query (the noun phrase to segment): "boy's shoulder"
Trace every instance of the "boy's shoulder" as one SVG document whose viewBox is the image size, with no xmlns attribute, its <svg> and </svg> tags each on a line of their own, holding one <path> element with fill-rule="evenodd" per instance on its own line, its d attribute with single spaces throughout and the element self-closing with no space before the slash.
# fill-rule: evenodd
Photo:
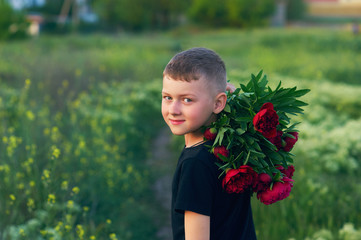
<svg viewBox="0 0 361 240">
<path fill-rule="evenodd" d="M 218 166 L 216 165 L 217 159 L 213 154 L 209 151 L 212 144 L 212 142 L 206 142 L 204 143 L 194 147 L 188 148 L 184 148 L 181 155 L 179 159 L 178 165 L 185 165 L 183 164 L 191 165 L 195 167 L 205 167 L 210 170 L 214 172 L 218 172 Z"/>
</svg>

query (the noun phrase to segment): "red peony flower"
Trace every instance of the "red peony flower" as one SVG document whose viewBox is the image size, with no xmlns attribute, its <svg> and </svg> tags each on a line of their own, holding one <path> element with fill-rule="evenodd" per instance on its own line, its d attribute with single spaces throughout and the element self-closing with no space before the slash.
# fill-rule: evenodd
<svg viewBox="0 0 361 240">
<path fill-rule="evenodd" d="M 204 137 L 208 140 L 214 140 L 216 138 L 217 134 L 217 130 L 214 128 L 208 128 L 205 130 Z"/>
<path fill-rule="evenodd" d="M 286 168 L 285 170 L 284 167 L 280 165 L 276 166 L 276 170 L 277 169 L 281 171 L 281 173 L 285 174 L 285 176 L 291 179 L 292 179 L 294 171 L 295 171 L 295 169 L 293 165 L 288 166 L 287 170 Z"/>
<path fill-rule="evenodd" d="M 291 166 L 287 166 L 289 167 L 283 171 L 285 172 L 283 172 L 287 177 L 292 179 L 294 171 L 295 171 L 295 169 L 293 165 L 289 165 Z"/>
<path fill-rule="evenodd" d="M 264 103 L 259 112 L 255 115 L 253 119 L 253 123 L 255 130 L 261 133 L 264 137 L 268 138 L 272 138 L 276 136 L 277 134 L 276 127 L 279 123 L 279 118 L 276 112 L 273 107 L 273 103 Z"/>
<path fill-rule="evenodd" d="M 257 174 L 250 166 L 244 165 L 242 166 L 241 166 L 237 169 L 231 169 L 227 171 L 226 175 L 223 180 L 222 185 L 224 189 L 225 189 L 227 193 L 243 193 L 253 185 L 256 178 L 257 178 Z"/>
<path fill-rule="evenodd" d="M 224 156 L 227 157 L 229 156 L 229 151 L 225 148 L 227 147 L 220 145 L 222 146 L 218 146 L 214 148 L 213 152 L 216 157 L 221 160 L 221 158 L 217 155 L 219 154 Z"/>
<path fill-rule="evenodd" d="M 256 192 L 263 191 L 267 189 L 270 185 L 272 181 L 272 180 L 271 176 L 266 173 L 261 173 L 259 174 L 258 174 L 257 178 L 253 186 L 253 191 Z"/>
<path fill-rule="evenodd" d="M 283 132 L 281 131 L 277 131 L 276 134 L 276 136 L 268 139 L 269 141 L 277 147 L 277 151 L 281 149 L 282 147 L 282 138 Z"/>
<path fill-rule="evenodd" d="M 290 193 L 293 186 L 293 180 L 283 176 L 282 181 L 284 182 L 278 182 L 274 183 L 272 189 L 269 188 L 264 191 L 258 192 L 257 194 L 257 198 L 263 203 L 267 205 L 271 204 L 284 199 L 288 197 Z"/>
<path fill-rule="evenodd" d="M 298 132 L 289 132 L 289 134 L 293 135 L 295 138 L 286 137 L 284 140 L 285 140 L 286 144 L 283 149 L 284 151 L 289 152 L 293 147 L 296 142 L 297 142 L 298 138 Z"/>
</svg>

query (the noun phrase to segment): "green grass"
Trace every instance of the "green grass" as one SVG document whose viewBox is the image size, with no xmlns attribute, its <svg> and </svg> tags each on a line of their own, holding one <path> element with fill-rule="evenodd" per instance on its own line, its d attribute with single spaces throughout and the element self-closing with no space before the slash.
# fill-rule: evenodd
<svg viewBox="0 0 361 240">
<path fill-rule="evenodd" d="M 146 161 L 150 156 L 152 140 L 163 125 L 160 113 L 160 88 L 163 68 L 176 52 L 195 46 L 203 46 L 216 50 L 225 61 L 229 79 L 235 84 L 246 81 L 251 74 L 263 69 L 273 86 L 281 80 L 284 85 L 312 89 L 304 100 L 310 103 L 300 121 L 300 139 L 295 148 L 296 160 L 295 185 L 290 198 L 267 207 L 253 199 L 254 220 L 259 239 L 316 239 L 321 236 L 327 239 L 349 240 L 358 236 L 361 226 L 361 193 L 358 181 L 361 161 L 360 128 L 361 60 L 358 56 L 361 50 L 361 40 L 347 31 L 315 29 L 274 29 L 201 31 L 194 28 L 192 32 L 178 29 L 167 33 L 71 36 L 60 37 L 44 36 L 26 41 L 0 43 L 0 232 L 4 239 L 51 239 L 89 239 L 92 235 L 99 239 L 108 239 L 115 236 L 119 239 L 156 239 L 156 230 L 165 220 L 151 189 L 152 182 L 165 170 L 171 172 L 176 159 L 170 159 L 169 166 L 153 169 L 148 168 Z M 355 229 L 350 228 L 346 223 L 353 223 Z"/>
</svg>

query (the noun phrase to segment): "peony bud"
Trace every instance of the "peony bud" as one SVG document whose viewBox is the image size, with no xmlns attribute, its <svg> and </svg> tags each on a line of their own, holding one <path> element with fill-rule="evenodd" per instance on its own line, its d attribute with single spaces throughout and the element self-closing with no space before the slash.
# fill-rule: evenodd
<svg viewBox="0 0 361 240">
<path fill-rule="evenodd" d="M 204 137 L 208 140 L 214 140 L 216 138 L 217 134 L 217 129 L 213 128 L 208 128 L 205 130 Z"/>
<path fill-rule="evenodd" d="M 229 151 L 225 148 L 227 147 L 220 145 L 222 146 L 218 146 L 213 149 L 213 152 L 216 157 L 221 160 L 221 157 L 220 159 L 219 154 L 223 156 L 228 158 L 229 154 Z"/>
</svg>

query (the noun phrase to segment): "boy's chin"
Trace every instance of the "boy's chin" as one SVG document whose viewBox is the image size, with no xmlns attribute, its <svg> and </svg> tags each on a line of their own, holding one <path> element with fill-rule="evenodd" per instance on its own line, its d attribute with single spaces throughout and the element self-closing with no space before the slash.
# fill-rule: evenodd
<svg viewBox="0 0 361 240">
<path fill-rule="evenodd" d="M 172 134 L 178 136 L 184 136 L 184 133 L 182 133 L 175 131 L 171 130 Z"/>
</svg>

